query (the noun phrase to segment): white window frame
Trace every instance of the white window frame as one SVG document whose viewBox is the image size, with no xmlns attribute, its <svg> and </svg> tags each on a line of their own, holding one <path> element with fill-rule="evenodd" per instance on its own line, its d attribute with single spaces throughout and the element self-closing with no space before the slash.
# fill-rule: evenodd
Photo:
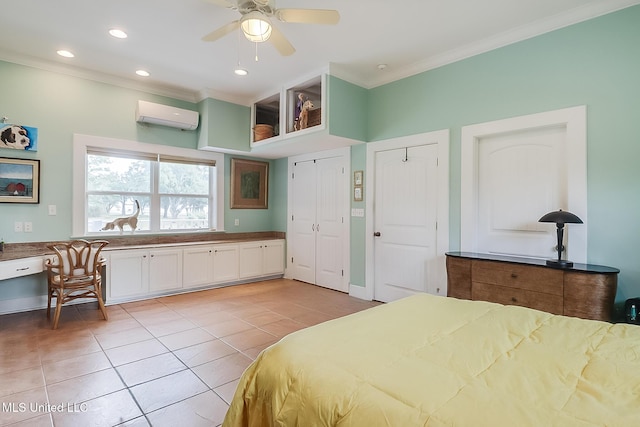
<svg viewBox="0 0 640 427">
<path fill-rule="evenodd" d="M 215 211 L 213 215 L 211 231 L 224 231 L 224 205 L 225 201 L 224 190 L 224 154 L 215 152 L 144 143 L 135 141 L 117 139 L 78 134 L 73 134 L 73 163 L 72 236 L 87 236 L 86 187 L 87 153 L 91 148 L 107 152 L 109 150 L 165 156 L 170 156 L 188 159 L 200 160 L 205 159 L 216 163 L 213 180 Z M 165 231 L 154 231 L 150 234 L 161 234 L 168 233 L 173 234 L 194 232 L 194 230 L 169 230 Z M 90 235 L 95 236 L 95 232 Z"/>
</svg>

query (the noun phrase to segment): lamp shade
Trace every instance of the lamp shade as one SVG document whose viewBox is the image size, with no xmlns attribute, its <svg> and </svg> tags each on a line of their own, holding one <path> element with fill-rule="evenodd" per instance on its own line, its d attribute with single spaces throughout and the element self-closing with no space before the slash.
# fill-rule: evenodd
<svg viewBox="0 0 640 427">
<path fill-rule="evenodd" d="M 584 223 L 579 217 L 572 213 L 567 211 L 560 210 L 556 211 L 553 211 L 546 214 L 539 219 L 539 222 L 546 222 L 559 224 L 574 223 Z"/>
<path fill-rule="evenodd" d="M 258 43 L 259 42 L 264 42 L 268 40 L 272 31 L 272 27 L 267 17 L 259 11 L 253 11 L 244 15 L 241 20 L 240 23 L 241 28 L 245 36 L 249 41 Z"/>
</svg>

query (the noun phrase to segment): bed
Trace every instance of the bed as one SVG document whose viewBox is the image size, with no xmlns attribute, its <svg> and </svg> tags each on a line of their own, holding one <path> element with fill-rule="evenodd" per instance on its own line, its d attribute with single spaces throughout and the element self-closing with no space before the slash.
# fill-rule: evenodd
<svg viewBox="0 0 640 427">
<path fill-rule="evenodd" d="M 640 426 L 640 327 L 567 317 L 521 307 L 419 294 L 293 333 L 262 352 L 243 374 L 222 426 L 517 426 Z"/>
</svg>

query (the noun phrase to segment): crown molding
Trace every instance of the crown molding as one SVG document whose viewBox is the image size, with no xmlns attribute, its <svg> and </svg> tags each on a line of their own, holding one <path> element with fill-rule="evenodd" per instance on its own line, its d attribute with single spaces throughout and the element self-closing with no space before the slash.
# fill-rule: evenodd
<svg viewBox="0 0 640 427">
<path fill-rule="evenodd" d="M 465 59 L 550 32 L 611 13 L 639 4 L 640 0 L 610 0 L 599 2 L 592 2 L 553 16 L 525 25 L 515 28 L 444 53 L 439 55 L 435 55 L 398 70 L 381 73 L 365 82 L 364 87 L 370 89 Z"/>
</svg>

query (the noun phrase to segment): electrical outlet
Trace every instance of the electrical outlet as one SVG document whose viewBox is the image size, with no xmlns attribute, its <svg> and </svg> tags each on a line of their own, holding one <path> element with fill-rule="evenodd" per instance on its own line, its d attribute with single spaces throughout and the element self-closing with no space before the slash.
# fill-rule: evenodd
<svg viewBox="0 0 640 427">
<path fill-rule="evenodd" d="M 14 231 L 17 232 L 23 232 L 23 223 L 18 221 L 17 220 L 14 224 Z"/>
<path fill-rule="evenodd" d="M 56 205 L 48 205 L 48 215 L 53 216 L 57 215 L 57 209 Z"/>
<path fill-rule="evenodd" d="M 235 227 L 236 226 L 239 226 L 239 219 L 236 218 L 234 222 Z"/>
<path fill-rule="evenodd" d="M 24 222 L 24 232 L 32 232 L 33 230 L 32 226 L 32 222 Z"/>
</svg>

